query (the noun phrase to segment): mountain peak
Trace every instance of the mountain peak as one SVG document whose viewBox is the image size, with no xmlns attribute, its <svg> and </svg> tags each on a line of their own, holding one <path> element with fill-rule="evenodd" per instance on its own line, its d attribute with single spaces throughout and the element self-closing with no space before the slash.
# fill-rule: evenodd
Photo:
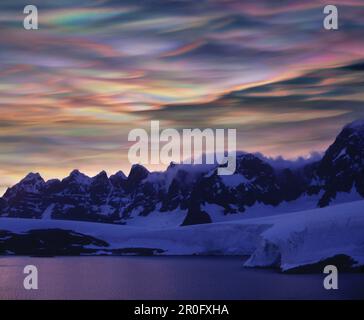
<svg viewBox="0 0 364 320">
<path fill-rule="evenodd" d="M 40 181 L 44 182 L 44 181 L 40 174 L 39 173 L 35 173 L 31 172 L 27 174 L 21 181 L 21 182 L 32 181 Z"/>
<path fill-rule="evenodd" d="M 127 177 L 125 175 L 122 171 L 119 171 L 112 175 L 111 175 L 109 179 L 113 186 L 119 188 L 124 186 L 126 181 L 127 181 Z"/>
<path fill-rule="evenodd" d="M 167 168 L 167 171 L 172 168 L 173 168 L 177 166 L 177 163 L 173 161 L 172 160 Z"/>
<path fill-rule="evenodd" d="M 129 188 L 133 188 L 136 186 L 149 175 L 150 172 L 143 166 L 139 164 L 134 164 L 131 169 L 127 179 L 128 184 Z"/>
<path fill-rule="evenodd" d="M 147 176 L 150 172 L 143 166 L 139 164 L 136 164 L 132 165 L 128 178 L 132 177 L 130 176 L 139 175 Z"/>
<path fill-rule="evenodd" d="M 148 171 L 144 166 L 138 163 L 134 164 L 133 164 L 131 168 L 131 170 L 139 168 L 141 168 Z"/>
<path fill-rule="evenodd" d="M 108 178 L 107 174 L 105 170 L 103 170 L 95 176 L 94 175 L 93 179 L 100 179 L 98 178 L 106 179 L 104 178 L 108 179 Z"/>
<path fill-rule="evenodd" d="M 27 174 L 19 183 L 10 188 L 5 192 L 4 197 L 5 199 L 9 199 L 16 195 L 18 191 L 32 193 L 38 193 L 45 184 L 45 180 L 41 177 L 39 173 L 35 173 L 31 172 L 31 173 Z"/>
<path fill-rule="evenodd" d="M 117 178 L 126 180 L 125 179 L 127 178 L 124 173 L 120 170 L 118 171 L 114 174 L 110 176 L 110 180 L 112 178 Z"/>
<path fill-rule="evenodd" d="M 75 169 L 71 171 L 70 176 L 74 176 L 83 175 L 83 173 L 82 173 L 77 169 Z"/>
<path fill-rule="evenodd" d="M 82 184 L 86 184 L 90 183 L 91 179 L 91 178 L 79 171 L 80 170 L 74 169 L 66 179 L 70 179 L 73 180 L 78 183 Z"/>
</svg>

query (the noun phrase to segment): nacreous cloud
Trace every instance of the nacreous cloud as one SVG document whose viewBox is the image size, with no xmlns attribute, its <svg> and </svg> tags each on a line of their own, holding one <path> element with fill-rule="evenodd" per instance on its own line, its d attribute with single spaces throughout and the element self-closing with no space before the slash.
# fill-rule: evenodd
<svg viewBox="0 0 364 320">
<path fill-rule="evenodd" d="M 39 9 L 39 30 L 27 31 L 23 29 L 23 0 L 3 0 L 0 4 L 0 125 L 0 182 L 2 186 L 13 183 L 29 171 L 39 171 L 47 177 L 63 176 L 76 167 L 90 174 L 106 169 L 111 172 L 119 169 L 128 170 L 126 151 L 128 147 L 127 134 L 130 129 L 147 125 L 150 119 L 162 120 L 164 126 L 186 127 L 237 127 L 240 136 L 239 149 L 293 157 L 324 149 L 345 122 L 362 116 L 363 92 L 363 71 L 359 62 L 364 60 L 364 4 L 362 0 L 341 1 L 339 6 L 340 28 L 334 32 L 324 30 L 322 26 L 324 1 L 254 1 L 248 2 L 228 0 L 182 1 L 177 0 L 111 1 L 88 0 L 58 1 L 31 1 Z"/>
</svg>

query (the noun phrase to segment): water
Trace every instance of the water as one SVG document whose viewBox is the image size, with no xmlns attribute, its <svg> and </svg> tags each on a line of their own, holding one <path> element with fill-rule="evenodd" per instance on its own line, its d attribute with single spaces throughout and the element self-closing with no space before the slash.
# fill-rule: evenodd
<svg viewBox="0 0 364 320">
<path fill-rule="evenodd" d="M 324 274 L 306 275 L 285 275 L 269 269 L 248 269 L 242 267 L 243 260 L 239 258 L 221 257 L 67 257 L 45 258 L 15 257 L 0 257 L 0 299 L 180 299 L 354 299 L 364 299 L 364 274 L 339 274 L 339 290 L 327 290 L 323 288 Z M 30 264 L 37 266 L 39 274 L 39 289 L 28 291 L 23 288 L 23 267 Z"/>
</svg>

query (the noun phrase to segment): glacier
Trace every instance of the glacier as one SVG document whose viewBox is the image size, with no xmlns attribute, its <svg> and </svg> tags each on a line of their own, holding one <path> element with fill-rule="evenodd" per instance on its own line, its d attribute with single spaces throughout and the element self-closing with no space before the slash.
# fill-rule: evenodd
<svg viewBox="0 0 364 320">
<path fill-rule="evenodd" d="M 239 255 L 249 257 L 244 264 L 245 267 L 273 267 L 285 272 L 301 266 L 311 265 L 338 255 L 344 255 L 350 257 L 354 262 L 352 268 L 364 266 L 364 200 L 360 200 L 326 207 L 288 213 L 218 222 L 208 224 L 184 226 L 176 226 L 166 225 L 160 228 L 140 225 L 136 226 L 74 221 L 42 219 L 0 218 L 0 230 L 5 230 L 17 234 L 23 234 L 33 230 L 43 230 L 56 229 L 69 230 L 105 241 L 109 244 L 108 249 L 97 247 L 97 254 L 111 254 L 109 249 L 146 248 L 160 248 L 159 254 L 166 255 Z"/>
</svg>

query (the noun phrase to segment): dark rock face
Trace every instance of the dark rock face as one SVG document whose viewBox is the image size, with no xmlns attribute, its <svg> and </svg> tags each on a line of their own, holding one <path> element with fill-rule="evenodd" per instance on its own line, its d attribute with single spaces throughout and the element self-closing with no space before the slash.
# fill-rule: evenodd
<svg viewBox="0 0 364 320">
<path fill-rule="evenodd" d="M 127 178 L 122 171 L 119 171 L 115 174 L 110 176 L 110 181 L 114 188 L 125 189 L 126 183 Z"/>
<path fill-rule="evenodd" d="M 90 184 L 89 191 L 91 200 L 94 204 L 99 205 L 103 204 L 104 200 L 108 197 L 112 189 L 112 185 L 105 171 L 103 171 L 93 178 Z"/>
<path fill-rule="evenodd" d="M 48 229 L 46 230 L 32 230 L 24 234 L 14 234 L 7 231 L 0 231 L 0 254 L 8 254 L 10 253 L 20 255 L 78 255 L 82 253 L 87 254 L 93 253 L 97 250 L 84 248 L 84 246 L 90 246 L 90 245 L 103 248 L 110 245 L 106 242 L 87 235 L 80 234 L 70 230 L 52 229 Z"/>
<path fill-rule="evenodd" d="M 28 232 L 19 234 L 10 232 L 5 230 L 0 230 L 0 255 L 16 255 L 51 256 L 66 256 L 89 255 L 99 254 L 112 255 L 154 255 L 163 253 L 164 251 L 158 248 L 140 248 L 136 247 L 126 248 L 110 248 L 110 246 L 106 241 L 87 235 L 70 230 L 56 229 L 46 229 L 44 230 L 31 230 Z"/>
<path fill-rule="evenodd" d="M 332 257 L 319 261 L 316 263 L 306 265 L 293 268 L 286 271 L 283 273 L 292 274 L 305 274 L 318 273 L 322 273 L 325 267 L 329 265 L 333 265 L 337 267 L 339 272 L 352 272 L 359 271 L 363 272 L 363 268 L 356 268 L 355 265 L 357 262 L 350 257 L 344 254 L 339 254 Z"/>
<path fill-rule="evenodd" d="M 319 204 L 320 207 L 327 206 L 331 200 L 335 199 L 337 192 L 350 192 L 354 187 L 360 195 L 364 197 L 364 126 L 364 122 L 355 122 L 348 125 L 343 129 L 334 142 L 329 148 L 320 162 L 318 166 L 316 175 L 321 182 L 321 186 L 324 192 Z"/>
<path fill-rule="evenodd" d="M 182 224 L 181 226 L 183 226 L 199 224 L 211 223 L 212 221 L 210 217 L 206 212 L 201 210 L 200 207 L 196 206 L 191 206 L 189 209 L 185 219 Z"/>
<path fill-rule="evenodd" d="M 318 207 L 328 206 L 336 197 L 338 193 L 347 193 L 355 191 L 364 198 L 364 122 L 357 121 L 345 126 L 334 142 L 328 149 L 321 160 L 296 168 L 275 168 L 266 161 L 252 154 L 245 153 L 237 155 L 236 172 L 230 176 L 217 176 L 217 165 L 198 165 L 172 164 L 163 172 L 150 172 L 141 165 L 134 165 L 127 177 L 120 171 L 110 177 L 103 171 L 94 177 L 89 177 L 76 170 L 72 171 L 70 175 L 62 180 L 53 179 L 46 182 L 38 173 L 30 173 L 17 184 L 8 189 L 0 201 L 0 216 L 28 218 L 47 218 L 115 223 L 126 223 L 129 218 L 136 215 L 147 216 L 153 211 L 168 212 L 178 209 L 187 211 L 183 225 L 212 222 L 205 206 L 212 204 L 222 207 L 224 214 L 240 214 L 255 204 L 261 204 L 269 206 L 278 206 L 284 201 L 294 201 L 303 196 L 319 195 Z"/>
<path fill-rule="evenodd" d="M 201 204 L 203 201 L 203 190 L 198 187 L 198 184 L 193 190 L 191 194 L 190 201 L 190 203 L 187 215 L 182 224 L 182 226 L 198 224 L 211 223 L 212 221 L 209 215 L 205 211 L 201 210 Z"/>
<path fill-rule="evenodd" d="M 217 170 L 199 180 L 197 189 L 202 190 L 203 201 L 206 203 L 213 203 L 225 208 L 225 214 L 237 213 L 237 211 L 244 212 L 246 208 L 258 203 L 262 203 L 268 205 L 276 206 L 287 197 L 283 193 L 275 171 L 271 166 L 252 154 L 243 154 L 237 158 L 237 166 L 235 174 L 231 176 L 221 176 L 217 175 Z"/>
<path fill-rule="evenodd" d="M 278 185 L 280 186 L 280 193 L 283 200 L 288 201 L 293 201 L 300 197 L 307 189 L 307 181 L 305 181 L 304 177 L 301 172 L 292 170 L 292 169 L 287 168 L 279 172 L 277 177 L 278 181 Z"/>
<path fill-rule="evenodd" d="M 147 169 L 142 166 L 137 164 L 132 166 L 131 170 L 127 179 L 127 187 L 128 191 L 132 191 L 136 188 L 137 188 L 141 181 L 145 179 L 148 176 L 149 172 Z"/>
</svg>

